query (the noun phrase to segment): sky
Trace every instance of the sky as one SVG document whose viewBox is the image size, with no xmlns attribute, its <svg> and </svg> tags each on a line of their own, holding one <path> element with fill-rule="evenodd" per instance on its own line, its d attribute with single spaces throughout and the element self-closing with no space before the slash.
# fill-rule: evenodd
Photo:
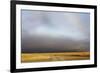
<svg viewBox="0 0 100 73">
<path fill-rule="evenodd" d="M 67 12 L 51 11 L 45 11 L 25 10 L 21 10 L 21 40 L 21 44 L 22 52 L 59 52 L 76 51 L 89 51 L 90 49 L 90 19 L 90 15 L 89 13 L 85 13 L 79 12 L 81 13 L 75 12 Z"/>
</svg>

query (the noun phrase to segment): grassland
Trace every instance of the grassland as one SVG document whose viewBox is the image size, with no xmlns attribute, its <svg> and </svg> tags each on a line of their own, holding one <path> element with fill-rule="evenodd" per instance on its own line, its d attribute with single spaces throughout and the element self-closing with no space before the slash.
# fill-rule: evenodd
<svg viewBox="0 0 100 73">
<path fill-rule="evenodd" d="M 90 59 L 90 53 L 88 52 L 63 52 L 59 53 L 22 53 L 21 56 L 21 61 L 22 63 L 31 62 L 40 62 L 53 61 L 60 61 L 73 60 L 83 60 Z"/>
</svg>

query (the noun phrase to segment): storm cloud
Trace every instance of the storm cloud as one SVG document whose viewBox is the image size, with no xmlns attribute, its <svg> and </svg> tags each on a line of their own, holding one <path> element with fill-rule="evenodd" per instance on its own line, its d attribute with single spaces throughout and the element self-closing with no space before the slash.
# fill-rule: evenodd
<svg viewBox="0 0 100 73">
<path fill-rule="evenodd" d="M 88 13 L 83 13 L 67 12 L 60 12 L 44 11 L 39 11 L 25 10 L 21 10 L 21 20 L 22 26 L 21 31 L 22 29 L 21 38 L 21 44 L 22 52 L 59 52 L 76 51 L 89 51 L 90 49 L 90 14 Z"/>
</svg>

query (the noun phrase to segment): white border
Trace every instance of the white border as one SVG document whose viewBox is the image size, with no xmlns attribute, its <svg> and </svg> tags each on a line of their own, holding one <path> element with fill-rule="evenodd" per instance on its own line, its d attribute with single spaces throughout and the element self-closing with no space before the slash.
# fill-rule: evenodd
<svg viewBox="0 0 100 73">
<path fill-rule="evenodd" d="M 17 69 L 28 68 L 34 68 L 47 67 L 62 66 L 68 66 L 77 65 L 81 65 L 94 64 L 94 32 L 93 34 L 94 30 L 94 10 L 92 9 L 76 8 L 64 7 L 59 7 L 45 6 L 37 6 L 31 5 L 33 6 L 29 5 L 16 5 L 16 67 Z M 70 61 L 63 61 L 57 62 L 59 61 L 53 62 L 46 62 L 32 63 L 21 63 L 21 16 L 20 18 L 21 14 L 21 9 L 37 10 L 42 10 L 57 11 L 65 11 L 69 12 L 67 11 L 72 12 L 86 12 L 90 13 L 90 49 L 91 47 L 90 52 L 90 60 L 84 60 Z"/>
</svg>

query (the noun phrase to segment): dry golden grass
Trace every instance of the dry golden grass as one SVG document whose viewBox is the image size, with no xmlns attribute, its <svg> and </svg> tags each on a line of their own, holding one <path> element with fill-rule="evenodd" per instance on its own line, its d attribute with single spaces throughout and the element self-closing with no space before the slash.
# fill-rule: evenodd
<svg viewBox="0 0 100 73">
<path fill-rule="evenodd" d="M 90 59 L 90 52 L 62 52 L 60 53 L 22 53 L 21 56 L 21 62 L 40 62 L 53 61 L 60 61 L 73 60 L 83 60 Z"/>
</svg>

